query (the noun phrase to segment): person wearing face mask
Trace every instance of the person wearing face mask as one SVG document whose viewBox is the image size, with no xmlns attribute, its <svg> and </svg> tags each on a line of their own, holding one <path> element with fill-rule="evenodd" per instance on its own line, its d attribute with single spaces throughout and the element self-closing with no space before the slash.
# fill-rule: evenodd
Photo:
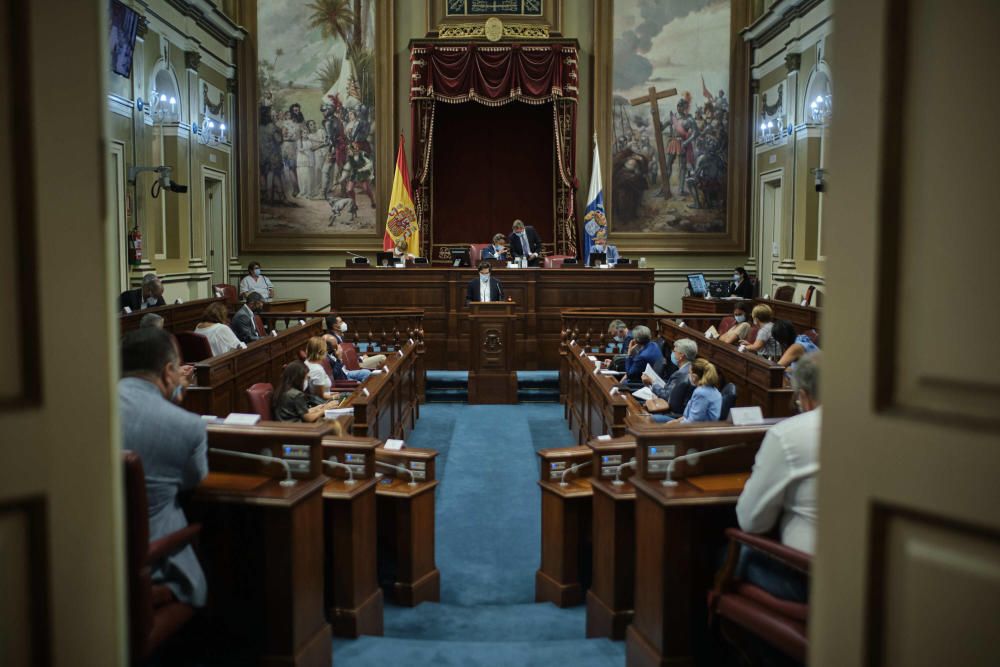
<svg viewBox="0 0 1000 667">
<path fill-rule="evenodd" d="M 670 425 L 676 425 L 695 422 L 718 421 L 721 415 L 722 399 L 721 393 L 718 388 L 719 380 L 718 372 L 714 365 L 704 359 L 698 359 L 689 365 L 689 382 L 695 388 L 684 410 L 682 417 L 666 422 Z"/>
<path fill-rule="evenodd" d="M 248 296 L 245 303 L 234 315 L 231 322 L 231 327 L 237 338 L 244 343 L 250 343 L 266 335 L 262 322 L 259 318 L 259 313 L 264 309 L 264 300 L 258 292 L 251 292 Z"/>
<path fill-rule="evenodd" d="M 272 283 L 267 277 L 262 274 L 261 267 L 259 262 L 254 261 L 249 263 L 247 275 L 242 278 L 239 290 L 241 299 L 246 300 L 250 293 L 256 292 L 262 296 L 265 302 L 270 301 L 274 296 L 274 291 Z"/>
<path fill-rule="evenodd" d="M 606 256 L 605 263 L 611 266 L 616 265 L 619 258 L 619 253 L 616 246 L 608 244 L 605 232 L 601 232 L 600 235 L 596 236 L 588 254 L 586 261 L 587 266 L 592 266 L 591 257 L 594 253 L 604 253 Z"/>
<path fill-rule="evenodd" d="M 722 320 L 719 325 L 720 340 L 730 344 L 749 337 L 751 329 L 748 319 L 753 307 L 752 302 L 739 301 L 735 303 L 732 316 L 727 317 Z"/>
<path fill-rule="evenodd" d="M 306 364 L 300 361 L 293 361 L 284 368 L 280 382 L 272 396 L 272 407 L 275 420 L 290 422 L 315 422 L 325 417 L 325 410 L 337 407 L 340 399 L 327 402 L 317 401 L 307 393 L 309 386 L 308 370 Z"/>
<path fill-rule="evenodd" d="M 657 386 L 653 385 L 653 379 L 644 373 L 642 379 L 643 383 L 650 387 L 655 396 L 667 402 L 667 411 L 652 416 L 653 420 L 659 422 L 666 422 L 681 417 L 684 413 L 694 391 L 695 387 L 690 381 L 691 364 L 696 360 L 698 351 L 697 344 L 692 339 L 678 339 L 674 344 L 670 357 L 672 364 L 678 369 L 667 378 L 665 384 Z"/>
<path fill-rule="evenodd" d="M 752 299 L 754 296 L 754 287 L 746 270 L 742 267 L 736 267 L 732 277 L 733 281 L 730 290 L 730 296 L 745 299 Z"/>
<path fill-rule="evenodd" d="M 195 488 L 208 472 L 206 426 L 200 417 L 178 406 L 184 382 L 177 343 L 171 334 L 159 328 L 147 327 L 128 332 L 123 338 L 120 347 L 122 377 L 118 383 L 119 412 L 123 449 L 133 451 L 141 457 L 145 474 L 149 516 L 149 538 L 151 542 L 185 527 L 188 523 L 177 497 L 179 493 Z M 206 579 L 193 549 L 188 546 L 153 566 L 153 582 L 165 584 L 178 601 L 198 607 L 205 605 L 207 589 Z"/>
<path fill-rule="evenodd" d="M 336 338 L 329 334 L 324 334 L 323 339 L 327 346 L 327 360 L 329 361 L 332 371 L 332 377 L 333 381 L 351 380 L 359 382 L 363 382 L 372 374 L 372 370 L 364 368 L 353 370 L 347 369 L 343 359 L 343 350 Z"/>
<path fill-rule="evenodd" d="M 482 260 L 492 259 L 502 261 L 509 261 L 511 256 L 508 249 L 506 236 L 499 233 L 494 235 L 492 240 L 492 244 L 483 249 L 481 256 Z"/>
<path fill-rule="evenodd" d="M 533 226 L 527 226 L 520 220 L 515 220 L 512 227 L 512 232 L 508 239 L 511 254 L 514 258 L 527 257 L 530 266 L 539 266 L 541 257 L 542 245 L 539 235 Z"/>
<path fill-rule="evenodd" d="M 245 343 L 239 340 L 229 325 L 228 315 L 225 306 L 220 302 L 214 302 L 207 307 L 199 322 L 193 332 L 205 336 L 208 340 L 213 356 L 217 356 L 236 349 L 246 347 Z"/>
<path fill-rule="evenodd" d="M 822 414 L 819 390 L 819 378 L 822 362 L 821 352 L 813 352 L 800 358 L 793 372 L 792 385 L 800 414 L 784 420 L 769 429 L 757 453 L 752 472 L 737 502 L 736 511 L 740 528 L 746 532 L 764 534 L 779 528 L 782 543 L 792 548 L 811 554 L 815 552 L 815 534 L 818 515 L 817 498 L 817 479 L 819 468 L 819 448 Z M 804 602 L 808 597 L 808 583 L 804 576 L 750 550 L 741 553 L 737 577 L 759 586 L 779 598 Z"/>
<path fill-rule="evenodd" d="M 123 310 L 127 307 L 133 312 L 143 309 L 166 305 L 163 295 L 164 290 L 162 283 L 155 274 L 150 273 L 143 276 L 141 287 L 122 292 L 119 298 L 119 309 Z"/>
<path fill-rule="evenodd" d="M 478 266 L 479 276 L 471 281 L 467 284 L 466 305 L 472 302 L 488 302 L 503 301 L 504 297 L 501 283 L 491 276 L 491 267 L 489 262 L 481 261 Z"/>
</svg>

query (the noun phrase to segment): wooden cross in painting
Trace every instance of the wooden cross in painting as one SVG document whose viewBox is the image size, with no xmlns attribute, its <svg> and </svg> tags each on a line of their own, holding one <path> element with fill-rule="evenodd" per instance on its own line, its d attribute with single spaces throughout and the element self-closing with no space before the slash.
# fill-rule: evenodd
<svg viewBox="0 0 1000 667">
<path fill-rule="evenodd" d="M 663 128 L 661 123 L 658 105 L 658 100 L 677 95 L 677 89 L 673 88 L 658 93 L 654 87 L 648 87 L 648 95 L 629 100 L 632 106 L 637 106 L 650 102 L 653 127 L 657 146 L 661 185 L 660 195 L 669 198 L 671 194 L 666 162 L 666 153 L 663 143 Z"/>
</svg>

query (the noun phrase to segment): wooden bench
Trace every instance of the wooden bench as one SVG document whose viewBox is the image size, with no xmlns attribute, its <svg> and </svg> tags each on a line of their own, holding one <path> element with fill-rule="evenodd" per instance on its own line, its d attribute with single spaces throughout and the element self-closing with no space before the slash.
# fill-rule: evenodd
<svg viewBox="0 0 1000 667">
<path fill-rule="evenodd" d="M 392 438 L 402 439 L 412 430 L 419 415 L 418 388 L 416 364 L 417 354 L 416 344 L 408 341 L 395 352 L 388 355 L 382 372 L 372 375 L 351 394 L 344 406 L 353 408 L 353 419 L 352 434 L 384 440 Z"/>
<path fill-rule="evenodd" d="M 216 302 L 225 302 L 224 298 L 205 298 L 178 304 L 174 304 L 144 309 L 119 316 L 119 324 L 120 334 L 123 335 L 129 331 L 139 328 L 141 320 L 145 315 L 151 313 L 156 314 L 164 319 L 163 328 L 171 333 L 193 331 L 208 306 Z"/>
</svg>

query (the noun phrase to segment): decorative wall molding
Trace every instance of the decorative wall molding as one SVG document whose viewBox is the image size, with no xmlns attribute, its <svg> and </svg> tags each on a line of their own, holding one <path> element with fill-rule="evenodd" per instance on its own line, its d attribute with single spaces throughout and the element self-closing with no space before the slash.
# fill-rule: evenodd
<svg viewBox="0 0 1000 667">
<path fill-rule="evenodd" d="M 135 109 L 135 104 L 133 100 L 109 92 L 108 97 L 108 110 L 112 113 L 116 115 L 128 118 L 132 118 L 133 112 Z"/>
<path fill-rule="evenodd" d="M 744 40 L 756 47 L 761 43 L 769 41 L 789 27 L 794 19 L 801 17 L 825 0 L 779 0 L 755 22 L 741 32 Z"/>
<path fill-rule="evenodd" d="M 208 46 L 187 34 L 180 28 L 173 25 L 146 6 L 146 20 L 149 29 L 161 35 L 173 45 L 180 47 L 185 51 L 197 52 L 201 57 L 203 64 L 227 78 L 236 77 L 235 58 L 232 48 L 235 42 L 231 45 L 226 41 L 220 40 L 220 45 L 227 47 L 224 56 L 216 53 Z"/>
<path fill-rule="evenodd" d="M 785 56 L 789 54 L 800 54 L 822 41 L 832 33 L 833 25 L 833 17 L 831 13 L 818 20 L 804 31 L 797 34 L 794 29 L 790 28 L 784 33 L 777 35 L 769 40 L 762 41 L 754 45 L 752 68 L 752 77 L 762 78 L 775 71 L 787 67 Z"/>
<path fill-rule="evenodd" d="M 192 18 L 198 26 L 223 43 L 231 47 L 247 36 L 246 30 L 236 24 L 209 0 L 165 0 L 169 5 L 187 17 Z"/>
<path fill-rule="evenodd" d="M 776 281 L 780 280 L 787 283 L 820 286 L 825 286 L 825 279 L 823 276 L 790 272 L 776 272 L 772 274 L 772 280 Z"/>
</svg>

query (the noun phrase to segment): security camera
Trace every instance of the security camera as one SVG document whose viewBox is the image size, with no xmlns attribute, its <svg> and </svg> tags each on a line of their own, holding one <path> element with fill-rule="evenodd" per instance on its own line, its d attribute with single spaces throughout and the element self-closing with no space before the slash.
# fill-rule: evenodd
<svg viewBox="0 0 1000 667">
<path fill-rule="evenodd" d="M 175 193 L 186 193 L 189 186 L 178 184 L 171 179 L 172 168 L 165 165 L 159 166 L 138 166 L 130 168 L 128 180 L 129 184 L 136 184 L 138 174 L 145 172 L 155 172 L 157 175 L 157 180 L 153 185 L 151 193 L 154 198 L 157 197 L 160 191 L 165 189 Z"/>
<path fill-rule="evenodd" d="M 824 170 L 819 168 L 813 170 L 815 175 L 815 182 L 814 180 L 815 191 L 818 193 L 824 193 L 826 190 L 826 183 L 824 179 Z"/>
</svg>

